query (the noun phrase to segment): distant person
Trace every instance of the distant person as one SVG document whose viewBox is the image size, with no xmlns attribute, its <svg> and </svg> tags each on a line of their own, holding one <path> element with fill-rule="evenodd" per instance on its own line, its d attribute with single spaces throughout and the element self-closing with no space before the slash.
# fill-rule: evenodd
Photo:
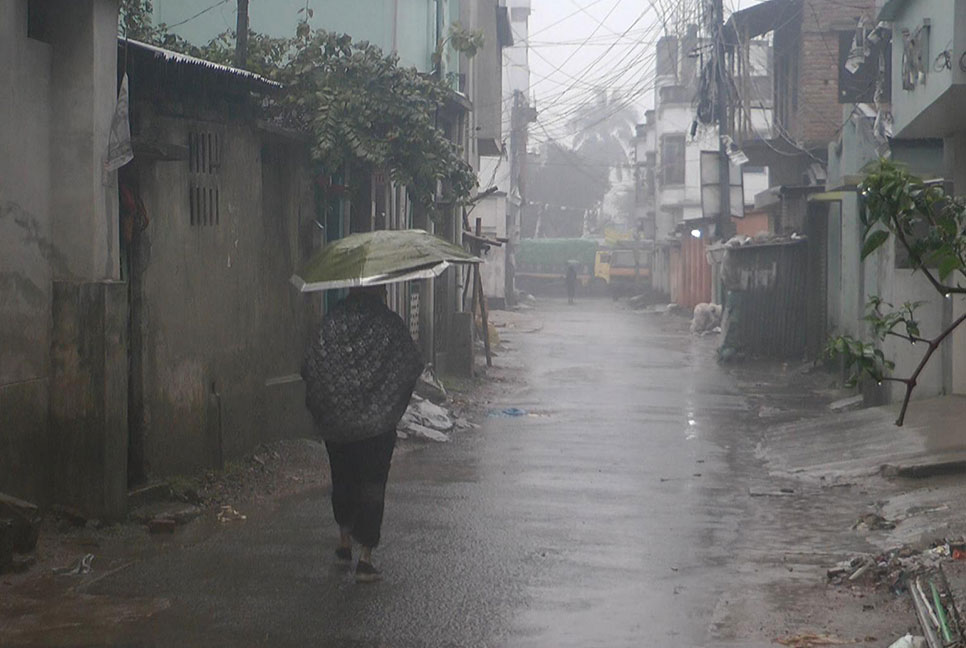
<svg viewBox="0 0 966 648">
<path fill-rule="evenodd" d="M 306 386 L 306 402 L 326 447 L 330 463 L 332 484 L 331 501 L 335 520 L 339 527 L 339 544 L 334 554 L 341 561 L 352 563 L 353 538 L 362 546 L 354 575 L 357 582 L 373 582 L 381 579 L 381 572 L 373 565 L 372 552 L 380 542 L 386 486 L 396 439 L 396 426 L 408 406 L 423 365 L 419 351 L 402 319 L 385 305 L 385 288 L 380 286 L 355 289 L 324 318 L 320 330 L 311 343 L 302 370 Z"/>
<path fill-rule="evenodd" d="M 574 304 L 577 280 L 577 269 L 575 264 L 569 263 L 567 267 L 566 276 L 566 283 L 568 299 L 568 304 Z"/>
</svg>

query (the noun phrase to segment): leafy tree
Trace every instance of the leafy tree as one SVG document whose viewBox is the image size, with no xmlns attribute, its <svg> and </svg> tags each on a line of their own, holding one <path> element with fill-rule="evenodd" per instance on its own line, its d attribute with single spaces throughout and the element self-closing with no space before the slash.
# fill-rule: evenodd
<svg viewBox="0 0 966 648">
<path fill-rule="evenodd" d="M 539 163 L 530 163 L 527 194 L 530 201 L 582 209 L 588 209 L 599 205 L 610 187 L 607 167 L 593 164 L 585 157 L 579 153 L 558 143 L 548 142 L 543 146 Z"/>
<path fill-rule="evenodd" d="M 601 90 L 595 96 L 593 100 L 581 106 L 569 120 L 568 125 L 574 134 L 574 149 L 592 163 L 600 165 L 614 165 L 618 181 L 623 177 L 622 167 L 629 163 L 627 145 L 632 140 L 637 119 L 637 113 L 619 92 Z"/>
<path fill-rule="evenodd" d="M 433 215 L 437 189 L 441 186 L 444 202 L 468 200 L 477 182 L 473 168 L 463 159 L 461 149 L 447 138 L 435 120 L 439 110 L 451 97 L 451 91 L 437 76 L 420 74 L 415 68 L 401 67 L 397 55 L 387 55 L 369 42 L 353 42 L 350 36 L 309 28 L 312 9 L 303 10 L 294 37 L 280 39 L 249 32 L 247 68 L 282 84 L 285 90 L 269 98 L 264 108 L 274 120 L 313 135 L 312 156 L 329 173 L 348 168 L 387 168 L 394 179 L 407 187 L 410 197 Z M 195 47 L 169 34 L 164 25 L 151 26 L 151 0 L 124 0 L 119 25 L 135 37 L 212 61 L 231 65 L 235 40 L 233 32 L 225 32 L 203 47 Z M 456 45 L 472 50 L 482 43 L 473 33 L 456 30 Z"/>
<path fill-rule="evenodd" d="M 862 251 L 863 260 L 881 247 L 891 238 L 905 252 L 914 271 L 921 272 L 938 293 L 947 298 L 955 294 L 966 294 L 963 282 L 966 278 L 966 204 L 962 199 L 948 195 L 940 184 L 923 182 L 892 161 L 880 160 L 866 177 L 860 188 L 863 205 L 862 222 L 866 229 Z M 863 341 L 847 335 L 831 338 L 826 348 L 828 357 L 842 357 L 850 373 L 850 383 L 855 384 L 863 377 L 869 377 L 879 382 L 896 382 L 905 385 L 905 396 L 896 424 L 901 427 L 920 374 L 943 341 L 966 320 L 966 314 L 957 318 L 943 330 L 931 337 L 921 332 L 914 313 L 921 302 L 903 304 L 897 308 L 874 296 L 868 303 L 865 319 L 870 325 L 873 340 Z M 881 351 L 880 344 L 889 336 L 903 339 L 912 344 L 922 343 L 925 349 L 919 363 L 909 377 L 898 377 L 891 374 L 895 366 Z"/>
</svg>

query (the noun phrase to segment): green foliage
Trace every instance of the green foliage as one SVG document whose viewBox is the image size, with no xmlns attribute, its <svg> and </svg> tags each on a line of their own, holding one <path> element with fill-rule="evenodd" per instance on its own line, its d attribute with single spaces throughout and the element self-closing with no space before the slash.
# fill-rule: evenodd
<svg viewBox="0 0 966 648">
<path fill-rule="evenodd" d="M 485 38 L 482 30 L 471 30 L 465 27 L 460 22 L 456 22 L 451 25 L 449 38 L 449 42 L 453 49 L 466 56 L 472 58 L 485 45 Z"/>
<path fill-rule="evenodd" d="M 849 373 L 846 385 L 850 387 L 856 386 L 864 376 L 868 376 L 880 384 L 886 376 L 886 372 L 894 368 L 894 363 L 884 357 L 884 353 L 872 343 L 867 343 L 850 336 L 839 336 L 829 339 L 825 349 L 825 356 L 830 359 L 844 359 L 846 371 Z"/>
<path fill-rule="evenodd" d="M 268 99 L 265 108 L 271 118 L 284 125 L 313 135 L 312 156 L 330 174 L 346 168 L 388 169 L 393 179 L 406 186 L 412 199 L 433 214 L 439 186 L 442 190 L 441 201 L 457 203 L 468 200 L 477 182 L 473 169 L 463 158 L 461 149 L 447 138 L 435 119 L 438 112 L 451 98 L 451 91 L 437 78 L 400 66 L 398 56 L 385 54 L 369 42 L 353 42 L 349 36 L 309 28 L 312 9 L 303 10 L 293 38 L 273 38 L 253 32 L 249 34 L 246 68 L 281 83 L 286 90 Z M 219 63 L 232 64 L 235 40 L 233 31 L 222 33 L 202 48 L 195 47 L 168 33 L 164 25 L 150 26 L 151 0 L 124 0 L 126 8 L 121 17 L 122 30 L 129 28 L 143 40 Z M 461 35 L 459 42 L 468 48 L 482 44 L 474 34 Z"/>
<path fill-rule="evenodd" d="M 912 344 L 923 340 L 915 312 L 924 302 L 906 302 L 897 308 L 874 295 L 866 305 L 866 314 L 863 319 L 869 323 L 873 340 L 868 343 L 850 336 L 837 336 L 830 339 L 825 347 L 825 357 L 829 359 L 842 359 L 849 374 L 847 384 L 854 387 L 864 375 L 878 382 L 887 378 L 887 373 L 894 368 L 894 363 L 886 359 L 880 348 L 883 341 L 889 336 L 904 338 Z"/>
<path fill-rule="evenodd" d="M 946 287 L 956 292 L 963 290 L 959 281 L 966 278 L 966 206 L 962 199 L 948 195 L 940 184 L 925 182 L 891 161 L 881 159 L 867 176 L 860 187 L 863 204 L 862 221 L 866 228 L 863 259 L 879 248 L 893 235 L 899 244 L 907 249 L 913 268 L 927 273 L 938 290 L 943 287 L 937 284 L 952 279 L 957 283 Z"/>
</svg>

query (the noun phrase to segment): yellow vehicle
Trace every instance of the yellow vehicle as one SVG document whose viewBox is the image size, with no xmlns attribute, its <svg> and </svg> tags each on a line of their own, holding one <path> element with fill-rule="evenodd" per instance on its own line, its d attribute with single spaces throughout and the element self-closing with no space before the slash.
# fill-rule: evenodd
<svg viewBox="0 0 966 648">
<path fill-rule="evenodd" d="M 640 246 L 626 247 L 602 248 L 596 252 L 594 274 L 596 282 L 608 286 L 613 297 L 638 292 L 642 289 L 649 287 L 651 272 L 651 250 Z"/>
</svg>

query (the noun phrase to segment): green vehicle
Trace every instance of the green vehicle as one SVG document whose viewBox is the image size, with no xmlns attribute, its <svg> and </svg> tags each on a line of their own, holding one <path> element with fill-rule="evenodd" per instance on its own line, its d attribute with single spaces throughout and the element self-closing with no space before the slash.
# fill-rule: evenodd
<svg viewBox="0 0 966 648">
<path fill-rule="evenodd" d="M 543 293 L 563 288 L 568 264 L 573 263 L 577 268 L 579 286 L 588 286 L 594 279 L 596 258 L 599 245 L 596 240 L 579 238 L 522 239 L 516 251 L 515 258 L 516 267 L 515 271 L 516 283 L 520 289 L 534 294 Z"/>
</svg>

